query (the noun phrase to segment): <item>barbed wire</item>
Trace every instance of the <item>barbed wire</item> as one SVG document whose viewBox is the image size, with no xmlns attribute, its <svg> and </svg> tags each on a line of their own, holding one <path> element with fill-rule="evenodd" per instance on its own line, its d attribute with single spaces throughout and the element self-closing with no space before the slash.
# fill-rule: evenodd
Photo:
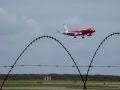
<svg viewBox="0 0 120 90">
<path fill-rule="evenodd" d="M 89 74 L 90 68 L 92 67 L 92 63 L 93 63 L 96 56 L 98 52 L 104 43 L 111 37 L 116 35 L 120 35 L 120 32 L 114 32 L 110 34 L 103 39 L 99 45 L 94 53 L 89 65 L 86 76 L 84 81 L 85 87 L 86 85 L 86 84 Z"/>
<path fill-rule="evenodd" d="M 69 67 L 75 68 L 77 66 L 73 65 L 56 65 L 42 64 L 28 64 L 24 65 L 26 64 L 22 64 L 20 65 L 16 65 L 13 67 L 54 67 L 58 68 L 61 67 L 59 68 L 64 67 L 70 68 Z M 120 65 L 93 65 L 95 66 L 91 66 L 91 68 L 96 68 L 94 67 L 101 68 L 120 68 Z M 0 68 L 8 68 L 12 67 L 12 65 L 1 65 Z M 78 67 L 81 67 L 86 68 L 90 66 L 86 65 L 78 65 Z"/>
<path fill-rule="evenodd" d="M 66 47 L 58 40 L 52 36 L 46 35 L 42 35 L 44 36 L 40 36 L 31 41 L 25 48 L 24 50 L 23 48 L 23 50 L 17 58 L 13 64 L 10 68 L 6 76 L 5 77 L 5 78 L 2 83 L 0 89 L 1 90 L 2 90 L 3 87 L 5 82 L 7 79 L 12 70 L 15 66 L 16 64 L 20 59 L 25 52 L 25 50 L 26 52 L 28 48 L 32 45 L 34 45 L 32 44 L 39 40 L 42 39 L 46 39 L 44 38 L 49 39 L 51 39 L 55 41 L 59 44 L 62 46 L 60 47 L 64 47 L 63 48 L 67 53 L 73 62 L 76 68 L 77 69 L 82 81 L 84 85 L 85 88 L 85 86 L 84 79 L 81 73 L 79 68 L 78 68 L 77 64 L 72 56 Z"/>
<path fill-rule="evenodd" d="M 120 35 L 120 33 L 118 32 L 114 32 L 116 33 L 113 33 L 109 35 L 106 37 L 105 36 L 105 40 L 104 38 L 101 43 L 100 43 L 95 52 L 93 55 L 93 56 L 90 62 L 89 66 L 81 66 L 77 65 L 77 64 L 72 56 L 65 46 L 58 40 L 55 38 L 51 36 L 46 35 L 42 36 L 39 37 L 30 42 L 30 44 L 28 44 L 28 45 L 21 53 L 18 57 L 13 64 L 13 65 L 7 67 L 10 67 L 10 69 L 5 78 L 1 86 L 0 90 L 2 90 L 2 88 L 4 85 L 4 84 L 8 77 L 10 73 L 15 66 L 18 66 L 16 64 L 20 59 L 20 57 L 24 54 L 25 50 L 26 52 L 27 50 L 32 44 L 40 39 L 45 38 L 53 39 L 54 40 L 61 45 L 68 54 L 72 60 L 75 65 L 71 66 L 66 65 L 68 66 L 61 66 L 59 65 L 53 66 L 55 65 L 52 66 L 52 64 L 51 67 L 54 67 L 72 67 L 76 67 L 78 71 L 84 85 L 84 90 L 86 90 L 87 89 L 86 84 L 89 74 L 90 68 L 97 67 L 110 67 L 108 68 L 113 67 L 118 67 L 116 68 L 120 67 L 120 66 L 112 66 L 108 65 L 104 66 L 93 66 L 92 64 L 96 56 L 96 55 L 103 44 L 105 42 L 106 42 L 107 39 L 111 37 L 116 35 Z M 87 74 L 86 73 L 85 80 L 83 77 L 79 69 L 79 67 L 88 67 Z M 40 68 L 41 65 L 21 65 L 22 67 L 27 66 L 39 66 Z M 46 65 L 42 65 L 45 66 L 50 67 L 48 64 L 48 66 Z M 4 66 L 2 67 L 6 67 L 8 66 Z"/>
</svg>

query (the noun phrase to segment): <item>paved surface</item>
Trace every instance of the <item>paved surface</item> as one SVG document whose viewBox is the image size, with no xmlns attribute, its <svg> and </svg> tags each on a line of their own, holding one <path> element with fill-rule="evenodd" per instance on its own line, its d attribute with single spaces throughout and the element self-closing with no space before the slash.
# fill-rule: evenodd
<svg viewBox="0 0 120 90">
<path fill-rule="evenodd" d="M 82 89 L 72 89 L 61 87 L 5 87 L 7 88 L 3 88 L 3 90 L 84 90 Z M 89 89 L 92 90 L 94 89 Z"/>
</svg>

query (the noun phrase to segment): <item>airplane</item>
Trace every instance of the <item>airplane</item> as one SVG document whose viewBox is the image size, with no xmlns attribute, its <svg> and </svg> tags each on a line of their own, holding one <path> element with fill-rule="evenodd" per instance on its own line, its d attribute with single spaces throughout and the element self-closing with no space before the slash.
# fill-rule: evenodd
<svg viewBox="0 0 120 90">
<path fill-rule="evenodd" d="M 65 25 L 67 24 L 63 24 L 64 29 L 65 31 L 61 34 L 72 36 L 74 36 L 75 39 L 77 36 L 82 36 L 83 39 L 85 35 L 90 36 L 92 36 L 93 33 L 96 32 L 94 28 L 90 28 L 82 29 L 68 30 L 67 26 Z M 58 33 L 61 33 L 59 30 Z"/>
</svg>

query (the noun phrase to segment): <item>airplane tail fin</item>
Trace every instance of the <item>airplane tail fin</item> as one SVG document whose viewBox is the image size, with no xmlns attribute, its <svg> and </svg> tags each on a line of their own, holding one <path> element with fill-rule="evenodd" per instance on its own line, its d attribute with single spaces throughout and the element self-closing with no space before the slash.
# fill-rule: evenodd
<svg viewBox="0 0 120 90">
<path fill-rule="evenodd" d="M 67 28 L 66 24 L 63 24 L 63 25 L 65 32 L 68 32 L 68 28 Z"/>
</svg>

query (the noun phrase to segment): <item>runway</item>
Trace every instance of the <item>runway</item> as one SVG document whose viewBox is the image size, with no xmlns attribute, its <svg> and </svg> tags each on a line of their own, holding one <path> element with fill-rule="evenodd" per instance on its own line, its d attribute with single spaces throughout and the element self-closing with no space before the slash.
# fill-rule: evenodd
<svg viewBox="0 0 120 90">
<path fill-rule="evenodd" d="M 71 89 L 63 87 L 5 87 L 7 88 L 3 88 L 3 90 L 84 90 L 82 89 Z"/>
</svg>

